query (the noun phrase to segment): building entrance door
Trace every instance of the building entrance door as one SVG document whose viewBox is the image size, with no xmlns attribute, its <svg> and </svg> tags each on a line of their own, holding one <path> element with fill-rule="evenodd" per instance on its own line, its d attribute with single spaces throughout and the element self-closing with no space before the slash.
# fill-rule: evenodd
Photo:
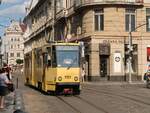
<svg viewBox="0 0 150 113">
<path fill-rule="evenodd" d="M 106 78 L 108 74 L 108 70 L 107 72 L 108 68 L 108 56 L 103 55 L 103 57 L 101 54 L 100 59 L 100 77 L 105 77 Z"/>
</svg>

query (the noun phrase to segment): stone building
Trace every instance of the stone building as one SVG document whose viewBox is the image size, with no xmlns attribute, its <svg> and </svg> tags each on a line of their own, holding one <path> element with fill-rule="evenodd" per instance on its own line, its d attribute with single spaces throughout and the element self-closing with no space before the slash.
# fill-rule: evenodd
<svg viewBox="0 0 150 113">
<path fill-rule="evenodd" d="M 54 2 L 56 0 L 39 0 L 35 6 L 27 15 L 24 20 L 27 25 L 29 29 L 29 34 L 26 38 L 25 44 L 26 52 L 35 47 L 40 46 L 53 40 L 57 41 L 80 42 L 84 42 L 85 49 L 85 53 L 84 64 L 86 71 L 86 80 L 92 81 L 111 80 L 128 81 L 129 69 L 128 56 L 129 58 L 129 31 L 131 31 L 132 45 L 132 70 L 131 68 L 132 76 L 132 80 L 142 80 L 144 74 L 148 67 L 150 59 L 150 21 L 150 0 L 57 0 Z M 55 28 L 55 32 L 53 32 L 53 28 Z"/>
<path fill-rule="evenodd" d="M 23 52 L 24 50 L 24 46 L 23 41 L 24 43 L 23 34 L 25 30 L 24 26 L 21 24 L 19 23 L 21 22 L 13 21 L 12 21 L 10 25 L 10 26 L 5 29 L 4 35 L 2 39 L 2 51 L 3 55 L 4 59 L 3 57 L 3 62 L 8 64 L 11 65 L 16 65 L 16 60 L 19 59 L 23 60 L 24 58 Z"/>
</svg>

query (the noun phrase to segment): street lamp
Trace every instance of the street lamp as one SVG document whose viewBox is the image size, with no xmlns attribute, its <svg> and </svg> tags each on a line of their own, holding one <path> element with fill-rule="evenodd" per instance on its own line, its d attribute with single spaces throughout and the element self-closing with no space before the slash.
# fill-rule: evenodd
<svg viewBox="0 0 150 113">
<path fill-rule="evenodd" d="M 131 28 L 131 23 L 129 26 L 129 56 L 128 60 L 129 66 L 129 81 L 127 82 L 132 83 L 131 73 L 132 74 L 131 72 L 132 68 L 132 53 L 133 49 L 132 40 L 132 32 L 145 25 L 149 25 L 149 23 L 145 23 L 143 24 L 142 24 L 138 26 L 133 30 Z"/>
</svg>

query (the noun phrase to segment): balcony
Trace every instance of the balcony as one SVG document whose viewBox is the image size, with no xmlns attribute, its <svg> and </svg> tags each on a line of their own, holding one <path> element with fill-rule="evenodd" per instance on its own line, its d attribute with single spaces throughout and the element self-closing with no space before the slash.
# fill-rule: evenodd
<svg viewBox="0 0 150 113">
<path fill-rule="evenodd" d="M 126 5 L 141 5 L 139 6 L 143 5 L 143 1 L 145 0 L 76 0 L 75 5 L 77 7 L 79 7 L 91 5 L 95 5 L 102 4 L 102 5 L 109 4 L 118 4 L 119 6 L 119 4 L 123 5 L 121 4 Z"/>
</svg>

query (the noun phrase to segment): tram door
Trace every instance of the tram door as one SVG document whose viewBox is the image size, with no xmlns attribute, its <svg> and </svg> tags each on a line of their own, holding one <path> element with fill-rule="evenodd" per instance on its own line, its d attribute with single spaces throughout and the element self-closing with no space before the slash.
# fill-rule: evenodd
<svg viewBox="0 0 150 113">
<path fill-rule="evenodd" d="M 100 57 L 100 77 L 105 78 L 107 77 L 108 73 L 107 69 L 108 71 L 108 56 L 102 55 Z"/>
</svg>

